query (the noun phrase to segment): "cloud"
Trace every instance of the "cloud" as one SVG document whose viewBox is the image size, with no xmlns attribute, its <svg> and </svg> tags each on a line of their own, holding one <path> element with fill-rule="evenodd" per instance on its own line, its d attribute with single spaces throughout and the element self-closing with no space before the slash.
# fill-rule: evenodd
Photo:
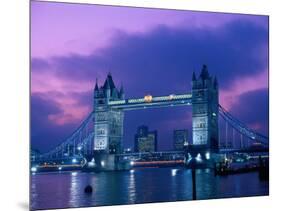
<svg viewBox="0 0 281 211">
<path fill-rule="evenodd" d="M 227 109 L 231 109 L 232 106 L 237 106 L 237 102 L 241 94 L 261 89 L 268 89 L 268 72 L 269 71 L 265 70 L 264 71 L 256 75 L 252 76 L 244 77 L 238 80 L 233 81 L 232 84 L 228 88 L 220 90 L 220 101 L 224 108 Z"/>
<path fill-rule="evenodd" d="M 31 61 L 31 70 L 37 71 L 46 70 L 51 68 L 49 63 L 46 59 L 38 58 L 32 58 Z"/>
<path fill-rule="evenodd" d="M 53 122 L 49 120 L 49 115 L 59 114 L 64 111 L 59 107 L 59 105 L 51 100 L 37 94 L 33 94 L 31 97 L 31 144 L 32 148 L 37 148 L 43 151 L 47 150 L 54 146 L 55 143 L 59 142 L 61 138 L 66 135 L 64 134 L 71 131 L 67 129 L 67 125 L 64 126 L 63 131 L 57 129 Z"/>
<path fill-rule="evenodd" d="M 172 89 L 182 90 L 186 83 L 186 90 L 190 81 L 192 71 L 200 68 L 203 63 L 208 64 L 211 73 L 217 75 L 222 87 L 226 87 L 233 80 L 246 76 L 253 75 L 267 68 L 268 64 L 267 51 L 268 33 L 265 28 L 250 22 L 244 22 L 239 20 L 222 26 L 214 30 L 198 28 L 171 28 L 161 25 L 146 33 L 138 33 L 130 34 L 119 31 L 116 34 L 109 47 L 98 50 L 87 56 L 74 54 L 67 56 L 51 57 L 52 67 L 57 77 L 78 82 L 88 81 L 89 78 L 102 77 L 110 70 L 118 81 L 123 80 L 127 87 L 135 86 L 147 89 L 157 91 L 163 89 L 163 83 L 169 83 L 169 87 Z M 162 83 L 158 83 L 160 88 L 156 89 L 154 84 L 146 84 L 152 80 L 159 79 L 160 75 Z"/>
<path fill-rule="evenodd" d="M 81 122 L 81 117 L 83 118 L 84 116 L 80 114 L 78 120 L 75 116 L 75 112 L 74 114 L 65 112 L 65 108 L 56 101 L 58 96 L 59 97 L 65 96 L 63 94 L 58 92 L 52 93 L 33 93 L 31 96 L 31 144 L 32 148 L 39 149 L 44 152 L 45 152 L 51 149 L 56 145 L 61 142 L 76 129 Z M 56 120 L 59 118 L 60 120 L 64 120 L 63 124 L 60 124 L 60 121 Z M 83 103 L 78 99 L 77 104 Z M 65 121 L 68 117 L 71 121 Z M 90 112 L 86 112 L 87 114 Z M 74 94 L 77 95 L 77 93 Z"/>
<path fill-rule="evenodd" d="M 261 89 L 257 90 L 251 91 L 241 94 L 239 98 L 230 111 L 233 115 L 248 126 L 248 127 L 252 128 L 265 135 L 268 135 L 269 131 L 269 100 L 268 89 Z"/>
</svg>

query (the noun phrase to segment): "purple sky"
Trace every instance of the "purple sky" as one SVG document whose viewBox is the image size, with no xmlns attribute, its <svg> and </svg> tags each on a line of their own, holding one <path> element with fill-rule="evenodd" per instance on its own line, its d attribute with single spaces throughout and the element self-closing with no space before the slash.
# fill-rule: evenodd
<svg viewBox="0 0 281 211">
<path fill-rule="evenodd" d="M 141 97 L 148 93 L 155 95 L 190 92 L 190 86 L 192 71 L 199 73 L 202 64 L 207 64 L 211 75 L 217 75 L 220 86 L 220 103 L 242 121 L 263 134 L 268 135 L 268 16 L 262 16 L 214 13 L 105 6 L 43 2 L 32 1 L 31 6 L 31 98 L 31 135 L 32 147 L 44 151 L 48 150 L 59 143 L 73 131 L 92 109 L 92 91 L 96 76 L 101 84 L 110 70 L 117 87 L 123 82 L 126 97 Z M 166 149 L 171 148 L 172 129 L 183 128 L 191 129 L 191 108 L 186 107 L 172 109 L 168 108 L 142 111 L 133 111 L 126 113 L 125 122 L 125 145 L 129 146 L 133 144 L 132 139 L 138 125 L 146 124 L 152 129 L 158 129 L 160 149 Z"/>
</svg>

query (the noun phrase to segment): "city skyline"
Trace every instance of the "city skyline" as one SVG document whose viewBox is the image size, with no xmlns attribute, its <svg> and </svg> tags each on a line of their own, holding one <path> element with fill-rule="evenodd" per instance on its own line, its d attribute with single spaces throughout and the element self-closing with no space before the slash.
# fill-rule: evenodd
<svg viewBox="0 0 281 211">
<path fill-rule="evenodd" d="M 118 88 L 123 83 L 126 97 L 142 97 L 147 94 L 155 96 L 168 94 L 189 93 L 191 89 L 191 78 L 193 70 L 199 75 L 202 64 L 207 64 L 212 75 L 216 75 L 219 81 L 220 91 L 220 103 L 243 122 L 268 136 L 268 16 L 215 13 L 171 10 L 156 10 L 140 8 L 132 8 L 46 2 L 32 2 L 31 31 L 32 37 L 31 58 L 31 146 L 45 152 L 64 140 L 80 123 L 92 109 L 93 90 L 96 78 L 102 83 L 107 73 L 111 72 Z M 133 136 L 137 125 L 145 124 L 159 131 L 159 141 L 160 149 L 167 149 L 172 146 L 172 131 L 177 128 L 186 128 L 191 129 L 191 109 L 187 107 L 173 109 L 167 108 L 152 110 L 127 112 L 125 119 L 125 145 L 133 144 Z M 61 12 L 66 14 L 62 20 L 58 18 Z M 131 15 L 131 20 L 125 21 L 127 15 Z M 49 32 L 49 36 L 44 35 L 47 28 Z M 120 24 L 114 17 L 120 17 Z M 109 14 L 105 19 L 105 14 Z"/>
</svg>

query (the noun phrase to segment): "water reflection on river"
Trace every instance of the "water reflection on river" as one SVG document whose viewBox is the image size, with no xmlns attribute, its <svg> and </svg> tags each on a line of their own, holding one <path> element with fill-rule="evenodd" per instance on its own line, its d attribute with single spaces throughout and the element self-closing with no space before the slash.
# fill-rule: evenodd
<svg viewBox="0 0 281 211">
<path fill-rule="evenodd" d="M 192 196 L 191 171 L 183 168 L 144 168 L 142 169 L 135 169 L 130 171 L 108 172 L 94 173 L 72 172 L 39 173 L 31 176 L 31 205 L 32 209 L 48 209 L 55 208 L 78 207 L 124 204 L 186 200 L 191 200 Z M 202 199 L 264 195 L 268 195 L 269 189 L 268 181 L 260 181 L 257 173 L 249 173 L 225 176 L 223 177 L 215 177 L 213 171 L 206 169 L 196 171 L 197 181 L 197 198 Z M 93 186 L 93 193 L 89 195 L 84 193 L 84 187 L 89 184 Z"/>
</svg>

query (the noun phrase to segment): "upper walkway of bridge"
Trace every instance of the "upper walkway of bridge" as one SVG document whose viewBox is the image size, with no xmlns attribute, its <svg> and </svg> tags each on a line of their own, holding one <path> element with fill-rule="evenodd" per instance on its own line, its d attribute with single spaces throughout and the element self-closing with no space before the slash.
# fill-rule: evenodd
<svg viewBox="0 0 281 211">
<path fill-rule="evenodd" d="M 136 98 L 120 100 L 109 101 L 109 104 L 111 108 L 116 108 L 126 110 L 131 110 L 142 109 L 152 107 L 161 107 L 174 106 L 187 105 L 191 105 L 192 94 L 179 94 L 181 95 L 172 94 L 170 95 L 166 96 L 158 96 L 154 97 L 151 95 L 147 95 L 142 98 Z"/>
</svg>

